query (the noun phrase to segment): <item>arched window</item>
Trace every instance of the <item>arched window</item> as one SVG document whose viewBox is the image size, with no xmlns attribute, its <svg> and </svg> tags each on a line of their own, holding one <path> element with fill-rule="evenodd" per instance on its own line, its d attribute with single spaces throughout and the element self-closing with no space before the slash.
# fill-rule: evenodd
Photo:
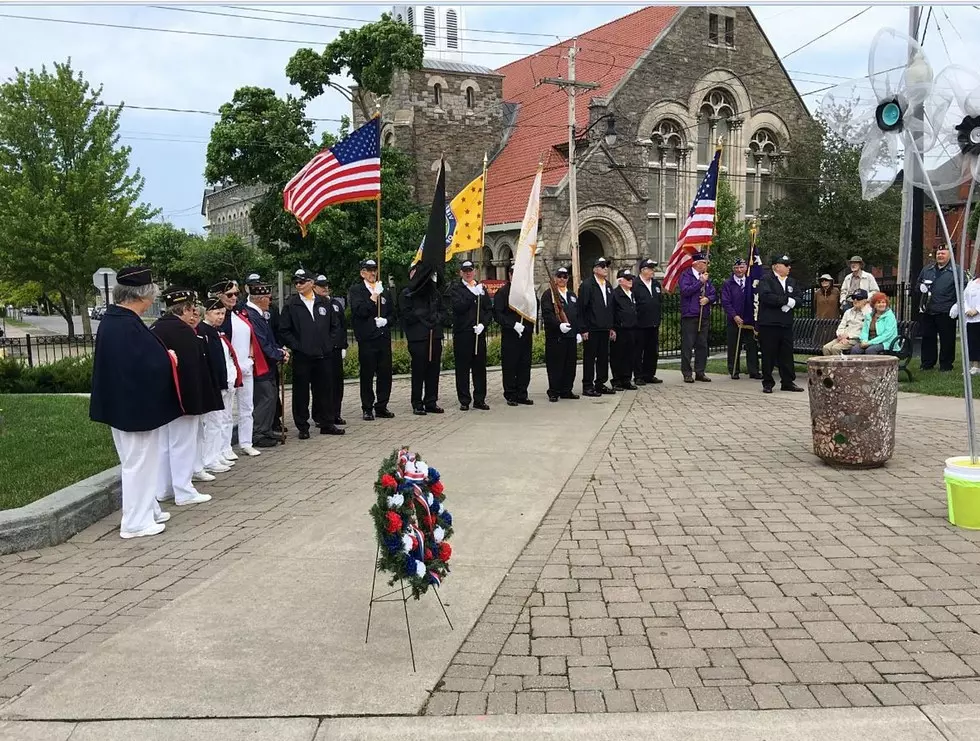
<svg viewBox="0 0 980 741">
<path fill-rule="evenodd" d="M 433 87 L 433 101 L 436 106 L 441 106 L 442 100 L 442 87 L 440 83 L 436 83 Z"/>
<path fill-rule="evenodd" d="M 392 131 L 389 131 L 384 134 L 383 139 L 383 147 L 390 147 L 394 145 L 394 135 Z"/>
<path fill-rule="evenodd" d="M 475 91 L 473 87 L 468 86 L 465 91 L 466 101 L 467 108 L 471 109 L 474 108 L 475 102 Z"/>
<path fill-rule="evenodd" d="M 413 32 L 415 29 L 415 20 L 414 7 L 409 6 L 407 10 L 407 17 L 408 25 L 413 28 Z"/>
<path fill-rule="evenodd" d="M 423 11 L 423 16 L 424 32 L 423 39 L 426 46 L 436 46 L 436 16 L 434 7 L 430 6 L 426 6 Z"/>
<path fill-rule="evenodd" d="M 403 22 L 403 17 L 401 13 L 399 13 L 396 15 L 396 19 L 399 23 Z"/>
<path fill-rule="evenodd" d="M 736 106 L 732 97 L 727 91 L 715 87 L 708 93 L 703 100 L 699 110 L 697 162 L 699 166 L 706 167 L 714 156 L 715 144 L 719 137 L 727 138 L 732 126 L 730 122 L 736 115 Z M 723 151 L 722 165 L 728 167 L 728 153 L 731 147 L 726 147 Z"/>
<path fill-rule="evenodd" d="M 513 258 L 513 253 L 512 248 L 508 245 L 503 245 L 500 249 L 500 253 L 499 263 L 501 267 L 498 273 L 506 277 L 506 272 Z"/>
<path fill-rule="evenodd" d="M 447 48 L 452 49 L 458 49 L 458 24 L 457 13 L 453 10 L 448 10 L 446 14 Z"/>
<path fill-rule="evenodd" d="M 650 136 L 653 146 L 650 152 L 649 165 L 647 241 L 649 253 L 664 266 L 675 245 L 678 234 L 679 210 L 678 195 L 680 166 L 687 152 L 683 135 L 683 127 L 674 119 L 663 119 L 657 124 Z"/>
<path fill-rule="evenodd" d="M 774 132 L 766 128 L 761 128 L 756 131 L 751 140 L 747 157 L 746 178 L 745 213 L 747 217 L 756 216 L 775 197 L 774 176 L 775 164 L 781 157 L 778 139 Z"/>
</svg>

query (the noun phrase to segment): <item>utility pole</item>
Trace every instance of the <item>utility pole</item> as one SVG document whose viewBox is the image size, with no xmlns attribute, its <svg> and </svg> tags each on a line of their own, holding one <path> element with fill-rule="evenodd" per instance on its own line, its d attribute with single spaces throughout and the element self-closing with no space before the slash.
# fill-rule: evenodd
<svg viewBox="0 0 980 741">
<path fill-rule="evenodd" d="M 577 291 L 582 279 L 580 266 L 577 191 L 577 178 L 575 156 L 575 101 L 577 89 L 593 90 L 601 86 L 597 83 L 577 81 L 575 77 L 575 65 L 576 47 L 575 40 L 568 50 L 568 78 L 544 78 L 541 83 L 557 85 L 568 93 L 568 144 L 569 148 L 568 163 L 568 183 L 570 218 L 570 231 L 573 284 Z"/>
<path fill-rule="evenodd" d="M 906 148 L 904 160 L 903 193 L 903 213 L 899 254 L 899 283 L 904 283 L 908 286 L 917 278 L 923 267 L 923 230 L 924 194 L 922 189 L 913 185 L 913 180 L 919 179 L 912 174 L 918 172 L 919 167 L 911 147 L 920 145 L 912 141 L 912 134 L 907 132 Z M 910 6 L 908 34 L 911 39 L 918 39 L 921 12 L 920 6 Z M 908 295 L 910 303 L 910 318 L 915 319 L 918 315 L 918 294 L 910 291 Z M 924 114 L 920 106 L 909 112 L 910 119 L 919 118 Z M 912 62 L 915 50 L 910 46 L 908 52 L 908 63 Z"/>
</svg>

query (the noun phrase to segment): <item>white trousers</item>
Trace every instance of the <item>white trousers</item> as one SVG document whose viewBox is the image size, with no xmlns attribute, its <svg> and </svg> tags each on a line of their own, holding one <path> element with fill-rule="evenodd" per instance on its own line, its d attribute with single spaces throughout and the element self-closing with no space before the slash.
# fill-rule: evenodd
<svg viewBox="0 0 980 741">
<path fill-rule="evenodd" d="M 233 388 L 221 391 L 224 408 L 221 412 L 220 446 L 219 453 L 227 452 L 232 450 L 231 442 L 234 424 L 233 404 L 236 396 L 236 390 Z"/>
<path fill-rule="evenodd" d="M 160 455 L 161 441 L 166 435 L 166 426 L 149 431 L 129 432 L 111 428 L 114 444 L 121 463 L 122 495 L 122 514 L 120 531 L 124 533 L 136 533 L 155 525 L 155 515 L 159 515 L 162 511 L 159 504 L 153 494 L 153 486 L 147 486 L 147 482 L 158 481 L 161 463 Z"/>
<path fill-rule="evenodd" d="M 204 451 L 204 418 L 206 415 L 197 415 L 196 443 L 195 450 L 193 472 L 198 473 L 203 472 L 205 464 Z"/>
<path fill-rule="evenodd" d="M 204 415 L 202 421 L 203 426 L 202 443 L 202 449 L 203 463 L 205 468 L 218 465 L 220 454 L 224 450 L 223 441 L 225 410 L 211 411 Z"/>
<path fill-rule="evenodd" d="M 237 401 L 238 413 L 238 435 L 239 447 L 251 446 L 253 433 L 253 410 L 254 376 L 250 374 L 243 374 L 243 386 L 235 390 L 235 397 Z"/>
<path fill-rule="evenodd" d="M 198 493 L 192 482 L 198 439 L 198 431 L 200 423 L 200 415 L 184 415 L 171 422 L 163 428 L 159 446 L 160 467 L 158 476 L 157 499 L 166 499 L 172 495 L 178 504 L 192 498 Z"/>
</svg>

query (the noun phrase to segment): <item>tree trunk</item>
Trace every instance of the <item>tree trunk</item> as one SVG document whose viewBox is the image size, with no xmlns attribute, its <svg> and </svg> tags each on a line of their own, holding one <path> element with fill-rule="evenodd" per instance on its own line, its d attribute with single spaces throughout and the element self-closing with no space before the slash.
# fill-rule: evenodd
<svg viewBox="0 0 980 741">
<path fill-rule="evenodd" d="M 66 320 L 68 328 L 68 334 L 69 338 L 75 338 L 75 332 L 72 315 L 70 299 L 66 294 L 62 293 L 61 297 L 62 299 L 62 308 L 58 310 Z"/>
<path fill-rule="evenodd" d="M 82 327 L 82 333 L 84 336 L 88 336 L 92 335 L 92 329 L 91 318 L 88 312 L 88 301 L 87 297 L 82 297 L 78 302 L 78 307 L 81 319 Z"/>
</svg>

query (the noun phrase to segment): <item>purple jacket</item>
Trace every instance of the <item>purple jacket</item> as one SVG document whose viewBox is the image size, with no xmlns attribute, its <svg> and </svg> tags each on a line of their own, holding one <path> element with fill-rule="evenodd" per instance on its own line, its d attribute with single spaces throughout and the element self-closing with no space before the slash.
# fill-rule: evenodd
<svg viewBox="0 0 980 741">
<path fill-rule="evenodd" d="M 751 317 L 746 317 L 745 298 L 745 290 L 738 285 L 733 274 L 723 282 L 721 296 L 721 303 L 726 313 L 729 323 L 734 325 L 734 316 L 741 316 L 743 320 L 750 324 L 752 323 Z M 743 279 L 747 282 L 750 278 L 746 275 Z"/>
<path fill-rule="evenodd" d="M 681 318 L 698 317 L 700 313 L 703 318 L 707 318 L 710 314 L 711 305 L 717 301 L 717 293 L 710 280 L 704 284 L 705 296 L 709 299 L 709 303 L 703 307 L 699 307 L 702 285 L 699 279 L 695 277 L 693 271 L 689 268 L 682 273 L 678 282 L 680 296 L 681 312 Z"/>
</svg>

